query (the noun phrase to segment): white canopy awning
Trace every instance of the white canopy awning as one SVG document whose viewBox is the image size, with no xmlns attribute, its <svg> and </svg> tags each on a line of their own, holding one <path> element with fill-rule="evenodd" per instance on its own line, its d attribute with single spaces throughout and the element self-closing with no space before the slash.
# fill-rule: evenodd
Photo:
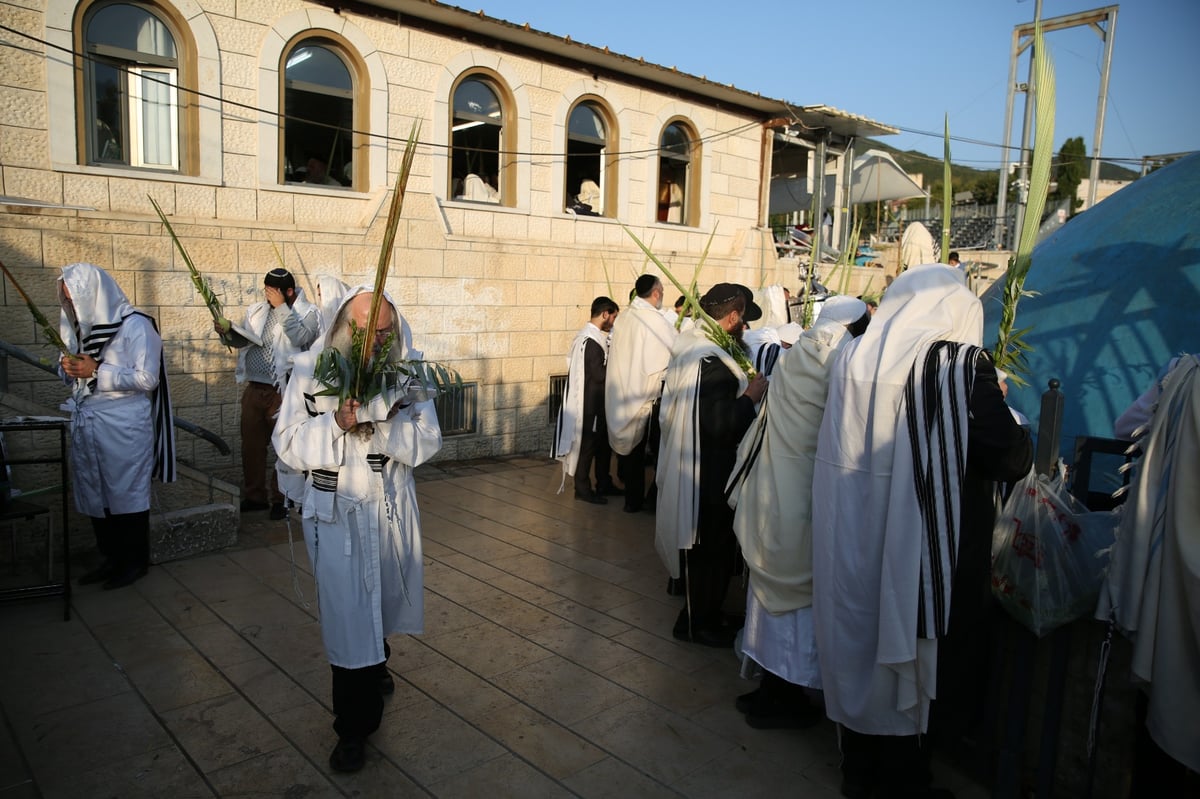
<svg viewBox="0 0 1200 799">
<path fill-rule="evenodd" d="M 909 177 L 890 155 L 880 150 L 869 150 L 854 159 L 851 186 L 847 203 L 851 205 L 890 200 L 899 200 L 925 196 L 926 192 Z M 789 213 L 809 209 L 812 201 L 805 176 L 777 177 L 771 179 L 769 210 L 771 214 Z M 839 182 L 836 176 L 828 174 L 825 178 L 824 194 L 829 205 L 837 196 Z"/>
</svg>

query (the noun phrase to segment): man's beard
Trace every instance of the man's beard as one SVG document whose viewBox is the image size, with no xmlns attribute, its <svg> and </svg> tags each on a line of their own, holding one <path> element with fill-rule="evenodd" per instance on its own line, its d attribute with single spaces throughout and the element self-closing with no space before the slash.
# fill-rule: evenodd
<svg viewBox="0 0 1200 799">
<path fill-rule="evenodd" d="M 748 348 L 744 341 L 744 336 L 745 326 L 743 323 L 739 322 L 734 331 L 730 333 L 734 340 L 743 351 L 748 351 Z"/>
<path fill-rule="evenodd" d="M 350 326 L 346 320 L 339 317 L 329 337 L 329 347 L 336 349 L 346 358 L 350 359 L 354 357 L 352 333 Z M 403 345 L 400 341 L 398 332 L 393 325 L 390 345 L 387 357 L 388 363 L 397 363 L 403 359 Z M 379 347 L 375 346 L 375 354 L 379 352 Z"/>
</svg>

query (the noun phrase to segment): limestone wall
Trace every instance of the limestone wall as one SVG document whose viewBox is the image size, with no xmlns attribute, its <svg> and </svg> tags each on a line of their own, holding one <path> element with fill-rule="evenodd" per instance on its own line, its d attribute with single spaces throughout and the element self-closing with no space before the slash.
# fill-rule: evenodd
<svg viewBox="0 0 1200 799">
<path fill-rule="evenodd" d="M 291 0 L 270 3 L 178 2 L 196 46 L 200 89 L 229 102 L 201 99 L 197 175 L 176 175 L 76 164 L 74 89 L 69 59 L 34 39 L 71 46 L 71 2 L 48 0 L 45 10 L 20 0 L 0 4 L 0 22 L 35 37 L 2 36 L 21 47 L 0 46 L 0 194 L 88 210 L 0 205 L 0 257 L 52 319 L 55 315 L 54 280 L 63 264 L 88 260 L 110 271 L 137 305 L 156 317 L 164 334 L 173 396 L 178 414 L 225 437 L 235 454 L 223 458 L 209 445 L 180 436 L 180 458 L 197 466 L 219 468 L 236 464 L 239 440 L 238 390 L 232 381 L 235 358 L 211 334 L 211 321 L 146 196 L 155 197 L 235 319 L 261 297 L 262 274 L 278 265 L 276 249 L 307 291 L 315 274 L 336 273 L 352 284 L 370 280 L 379 256 L 389 188 L 413 119 L 422 121 L 422 140 L 396 241 L 389 288 L 411 323 L 418 348 L 479 384 L 479 433 L 448 439 L 442 458 L 548 451 L 550 435 L 546 405 L 549 375 L 565 371 L 564 353 L 594 296 L 611 291 L 621 302 L 646 261 L 615 219 L 573 216 L 561 210 L 565 114 L 584 93 L 602 99 L 615 115 L 623 154 L 616 170 L 618 215 L 683 277 L 689 279 L 712 230 L 716 232 L 701 284 L 733 279 L 753 285 L 776 281 L 777 266 L 769 235 L 758 229 L 761 128 L 744 116 L 572 68 L 375 18 Z M 307 29 L 338 34 L 361 58 L 371 131 L 394 139 L 372 139 L 364 192 L 276 183 L 278 129 L 275 118 L 254 109 L 278 109 L 278 59 L 287 38 Z M 446 199 L 447 94 L 455 77 L 473 65 L 484 65 L 504 80 L 516 99 L 514 117 L 520 151 L 514 207 L 480 206 Z M 655 223 L 656 136 L 675 115 L 689 119 L 704 141 L 694 174 L 701 193 L 699 222 L 693 227 Z M 52 356 L 12 287 L 4 285 L 0 338 L 44 356 Z M 52 380 L 14 370 L 11 392 L 53 407 L 64 393 Z"/>
</svg>

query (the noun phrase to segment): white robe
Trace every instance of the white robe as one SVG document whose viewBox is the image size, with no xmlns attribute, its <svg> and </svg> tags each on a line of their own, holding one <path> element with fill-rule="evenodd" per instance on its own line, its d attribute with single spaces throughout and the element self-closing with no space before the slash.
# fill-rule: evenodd
<svg viewBox="0 0 1200 799">
<path fill-rule="evenodd" d="M 271 349 L 276 386 L 282 389 L 289 371 L 291 359 L 308 348 L 292 342 L 282 324 L 275 328 Z M 268 302 L 262 301 L 247 308 L 243 328 L 260 339 L 265 331 L 268 316 L 272 308 Z M 315 332 L 319 330 L 321 315 L 317 307 L 306 300 L 302 291 L 297 290 L 297 296 L 290 310 L 304 322 L 305 327 Z M 241 347 L 238 351 L 238 359 L 235 375 L 237 383 L 244 383 L 247 379 L 245 362 L 248 347 Z"/>
<path fill-rule="evenodd" d="M 860 733 L 878 735 L 915 735 L 926 730 L 930 703 L 936 695 L 937 640 L 916 635 L 921 552 L 920 515 L 910 463 L 895 457 L 898 425 L 906 424 L 900 403 L 911 367 L 924 345 L 941 340 L 980 345 L 982 337 L 982 306 L 963 282 L 962 273 L 945 265 L 927 264 L 910 268 L 891 285 L 865 334 L 849 343 L 837 358 L 830 374 L 828 399 L 819 434 L 813 481 L 813 536 L 814 618 L 828 718 Z"/>
<path fill-rule="evenodd" d="M 1101 594 L 1097 617 L 1104 619 L 1112 612 L 1119 627 L 1133 639 L 1132 674 L 1148 684 L 1147 729 L 1155 743 L 1170 756 L 1194 771 L 1200 770 L 1200 524 L 1200 357 L 1190 355 L 1181 357 L 1163 382 L 1162 392 L 1150 422 L 1149 432 L 1138 442 L 1145 453 L 1137 465 L 1131 492 L 1124 506 L 1105 590 Z"/>
<path fill-rule="evenodd" d="M 656 515 L 656 550 L 671 576 L 680 578 L 679 550 L 691 549 L 695 542 L 700 508 L 700 493 L 699 489 L 701 457 L 699 429 L 699 389 L 701 361 L 711 357 L 718 358 L 738 380 L 738 396 L 745 392 L 749 382 L 745 374 L 729 354 L 708 339 L 701 329 L 694 328 L 678 337 L 666 377 L 660 414 L 662 434 L 658 470 L 658 507 Z"/>
<path fill-rule="evenodd" d="M 95 387 L 88 394 L 77 393 L 67 406 L 71 411 L 71 458 L 72 484 L 76 509 L 87 516 L 104 518 L 106 509 L 113 514 L 138 513 L 149 509 L 155 442 L 151 396 L 159 381 L 162 340 L 147 317 L 135 314 L 127 317 L 116 334 L 103 350 L 103 361 L 97 370 Z M 64 380 L 69 386 L 81 382 L 64 376 Z"/>
<path fill-rule="evenodd" d="M 618 455 L 628 455 L 646 434 L 653 406 L 660 393 L 676 333 L 670 322 L 653 305 L 638 296 L 615 322 L 611 335 L 605 393 L 605 410 L 610 444 Z"/>
<path fill-rule="evenodd" d="M 294 469 L 308 471 L 303 507 L 303 527 L 317 583 L 322 635 L 329 663 L 346 668 L 361 668 L 384 661 L 383 638 L 394 633 L 416 634 L 423 631 L 423 567 L 419 517 L 412 469 L 432 457 L 441 448 L 442 436 L 432 400 L 413 402 L 385 420 L 389 403 L 380 399 L 360 412 L 360 419 L 375 418 L 373 435 L 365 441 L 355 433 L 344 434 L 333 419 L 339 402 L 335 396 L 313 396 L 324 388 L 312 377 L 315 363 L 326 342 L 326 336 L 310 351 L 296 357 L 272 441 L 280 458 Z M 365 286 L 350 291 L 342 304 L 357 294 L 371 291 Z M 378 466 L 381 454 L 388 461 Z"/>
<path fill-rule="evenodd" d="M 585 354 L 588 341 L 595 341 L 607 354 L 608 336 L 589 321 L 573 340 L 568 358 L 568 372 L 567 383 L 557 422 L 554 449 L 551 456 L 563 463 L 563 482 L 560 486 L 559 493 L 563 491 L 567 477 L 573 477 L 577 467 L 583 431 L 585 368 Z"/>
</svg>

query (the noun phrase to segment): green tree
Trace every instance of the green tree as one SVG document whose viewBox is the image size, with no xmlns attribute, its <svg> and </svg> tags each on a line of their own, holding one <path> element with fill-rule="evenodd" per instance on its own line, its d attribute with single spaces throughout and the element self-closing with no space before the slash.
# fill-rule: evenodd
<svg viewBox="0 0 1200 799">
<path fill-rule="evenodd" d="M 1072 199 L 1071 214 L 1083 203 L 1078 197 L 1078 188 L 1087 171 L 1088 163 L 1083 137 L 1074 137 L 1066 140 L 1059 151 L 1055 173 L 1057 187 L 1051 198 L 1058 201 L 1068 197 Z"/>
</svg>

